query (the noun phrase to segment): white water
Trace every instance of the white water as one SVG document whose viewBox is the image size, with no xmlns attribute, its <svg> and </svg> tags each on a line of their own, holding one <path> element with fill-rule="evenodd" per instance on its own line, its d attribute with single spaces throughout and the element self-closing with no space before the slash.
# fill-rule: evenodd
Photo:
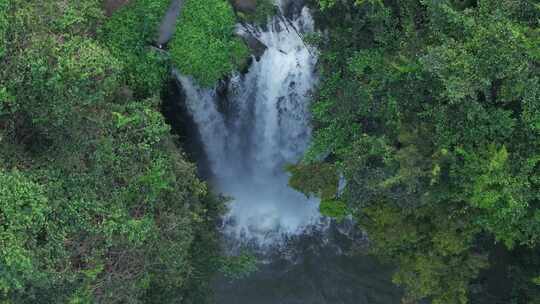
<svg viewBox="0 0 540 304">
<path fill-rule="evenodd" d="M 257 28 L 239 28 L 240 31 L 249 31 L 269 48 L 258 61 L 253 63 L 247 74 L 234 76 L 230 81 L 226 100 L 220 100 L 215 89 L 201 89 L 188 77 L 177 75 L 185 91 L 188 108 L 196 123 L 214 176 L 213 182 L 222 193 L 232 198 L 223 229 L 226 234 L 237 239 L 253 241 L 262 246 L 277 244 L 286 237 L 302 233 L 308 227 L 319 223 L 318 201 L 310 199 L 288 187 L 288 176 L 284 169 L 285 164 L 297 162 L 308 145 L 311 136 L 309 109 L 310 93 L 317 79 L 315 72 L 316 56 L 306 46 L 299 35 L 313 30 L 313 22 L 306 7 L 296 20 L 287 21 L 282 17 L 274 17 L 264 30 Z M 217 106 L 220 102 L 226 104 L 220 113 Z"/>
</svg>

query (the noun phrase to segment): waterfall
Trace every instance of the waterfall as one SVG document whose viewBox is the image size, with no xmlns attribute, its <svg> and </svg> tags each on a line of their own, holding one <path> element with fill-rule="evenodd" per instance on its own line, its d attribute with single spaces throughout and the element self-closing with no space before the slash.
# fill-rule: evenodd
<svg viewBox="0 0 540 304">
<path fill-rule="evenodd" d="M 288 175 L 283 168 L 288 164 L 297 162 L 308 146 L 311 134 L 309 109 L 310 93 L 317 80 L 315 71 L 316 55 L 303 41 L 301 35 L 313 31 L 313 21 L 306 7 L 292 20 L 287 20 L 281 15 L 272 18 L 264 28 L 249 26 L 239 27 L 238 31 L 247 31 L 268 47 L 258 61 L 254 61 L 246 74 L 233 76 L 229 81 L 225 96 L 214 89 L 199 88 L 194 81 L 188 77 L 176 74 L 185 92 L 187 107 L 197 125 L 213 174 L 212 182 L 219 191 L 232 198 L 223 228 L 225 234 L 237 240 L 253 241 L 262 246 L 276 244 L 288 236 L 301 234 L 306 228 L 320 223 L 317 200 L 308 198 L 288 187 Z"/>
</svg>

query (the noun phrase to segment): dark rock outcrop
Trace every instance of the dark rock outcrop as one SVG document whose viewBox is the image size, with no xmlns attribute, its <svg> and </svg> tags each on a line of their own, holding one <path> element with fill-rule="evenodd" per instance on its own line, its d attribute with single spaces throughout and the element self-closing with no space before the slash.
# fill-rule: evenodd
<svg viewBox="0 0 540 304">
<path fill-rule="evenodd" d="M 252 34 L 247 32 L 242 32 L 244 33 L 238 33 L 238 35 L 242 38 L 244 42 L 248 47 L 257 60 L 259 60 L 262 55 L 263 55 L 267 48 L 268 47 L 253 35 Z"/>
<path fill-rule="evenodd" d="M 306 0 L 286 0 L 288 1 L 283 1 L 282 12 L 285 17 L 290 20 L 296 19 L 301 13 L 305 5 L 306 7 Z"/>
<path fill-rule="evenodd" d="M 231 0 L 230 2 L 235 10 L 240 12 L 247 13 L 255 13 L 257 8 L 257 0 Z"/>
<path fill-rule="evenodd" d="M 212 175 L 208 160 L 197 126 L 187 108 L 186 101 L 186 97 L 182 86 L 179 81 L 172 79 L 163 88 L 161 111 L 165 118 L 167 123 L 171 126 L 172 133 L 178 136 L 181 140 L 181 147 L 186 152 L 189 159 L 193 162 L 197 164 L 197 168 L 198 176 L 202 178 L 210 178 Z"/>
</svg>

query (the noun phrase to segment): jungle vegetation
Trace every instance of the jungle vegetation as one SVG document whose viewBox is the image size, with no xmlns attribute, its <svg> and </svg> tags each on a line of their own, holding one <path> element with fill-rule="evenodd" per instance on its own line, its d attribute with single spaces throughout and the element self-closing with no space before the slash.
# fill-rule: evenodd
<svg viewBox="0 0 540 304">
<path fill-rule="evenodd" d="M 311 106 L 315 137 L 302 162 L 290 167 L 291 186 L 305 193 L 321 197 L 321 212 L 338 220 L 352 215 L 371 238 L 371 253 L 396 266 L 393 280 L 405 290 L 404 304 L 427 300 L 435 304 L 495 303 L 540 304 L 540 2 L 532 0 L 309 0 L 320 32 L 305 38 L 319 49 L 320 83 Z M 234 11 L 226 0 L 187 0 L 167 53 L 152 47 L 158 25 L 168 6 L 169 0 L 134 0 L 107 14 L 102 0 L 0 0 L 0 275 L 0 303 L 206 303 L 211 273 L 221 270 L 233 277 L 241 275 L 235 269 L 250 268 L 244 256 L 232 261 L 220 257 L 215 222 L 223 210 L 223 200 L 213 195 L 197 176 L 195 167 L 161 114 L 162 91 L 174 66 L 208 87 L 245 64 L 250 51 L 233 33 L 235 22 L 260 20 L 263 11 L 249 17 Z M 339 179 L 346 181 L 343 191 L 337 191 Z M 268 13 L 272 7 L 260 5 Z"/>
<path fill-rule="evenodd" d="M 105 10 L 107 3 L 100 0 L 70 1 L 48 0 L 0 0 L 0 235 L 0 303 L 204 303 L 208 300 L 209 276 L 231 262 L 220 257 L 215 222 L 223 210 L 223 200 L 211 194 L 206 184 L 197 177 L 195 165 L 190 161 L 161 113 L 161 92 L 169 78 L 171 62 L 181 62 L 151 46 L 160 21 L 169 5 L 169 0 L 148 0 L 130 1 L 107 16 Z M 218 1 L 229 11 L 212 25 L 226 32 L 234 21 L 226 2 Z M 225 72 L 216 67 L 195 67 L 215 70 L 214 76 Z M 199 25 L 189 25 L 191 32 Z"/>
<path fill-rule="evenodd" d="M 308 38 L 320 51 L 321 83 L 312 106 L 315 132 L 312 144 L 303 161 L 292 169 L 291 185 L 307 194 L 322 197 L 321 212 L 337 218 L 352 215 L 369 235 L 373 254 L 397 266 L 393 281 L 405 289 L 404 303 L 416 303 L 423 299 L 435 304 L 496 303 L 540 303 L 540 5 L 537 1 L 519 0 L 446 0 L 440 1 L 394 0 L 321 0 L 312 2 L 321 33 Z M 346 184 L 343 191 L 337 192 L 337 177 L 342 177 Z"/>
</svg>

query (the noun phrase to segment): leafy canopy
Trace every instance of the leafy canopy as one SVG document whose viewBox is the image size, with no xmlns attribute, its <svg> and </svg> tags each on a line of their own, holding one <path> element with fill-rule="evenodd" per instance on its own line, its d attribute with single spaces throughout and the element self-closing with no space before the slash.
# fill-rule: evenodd
<svg viewBox="0 0 540 304">
<path fill-rule="evenodd" d="M 178 23 L 174 37 L 170 44 L 170 51 L 173 63 L 183 74 L 193 76 L 202 86 L 211 86 L 230 72 L 242 66 L 248 55 L 248 49 L 239 38 L 233 34 L 236 21 L 234 13 L 229 3 L 224 0 L 186 0 Z"/>
</svg>

